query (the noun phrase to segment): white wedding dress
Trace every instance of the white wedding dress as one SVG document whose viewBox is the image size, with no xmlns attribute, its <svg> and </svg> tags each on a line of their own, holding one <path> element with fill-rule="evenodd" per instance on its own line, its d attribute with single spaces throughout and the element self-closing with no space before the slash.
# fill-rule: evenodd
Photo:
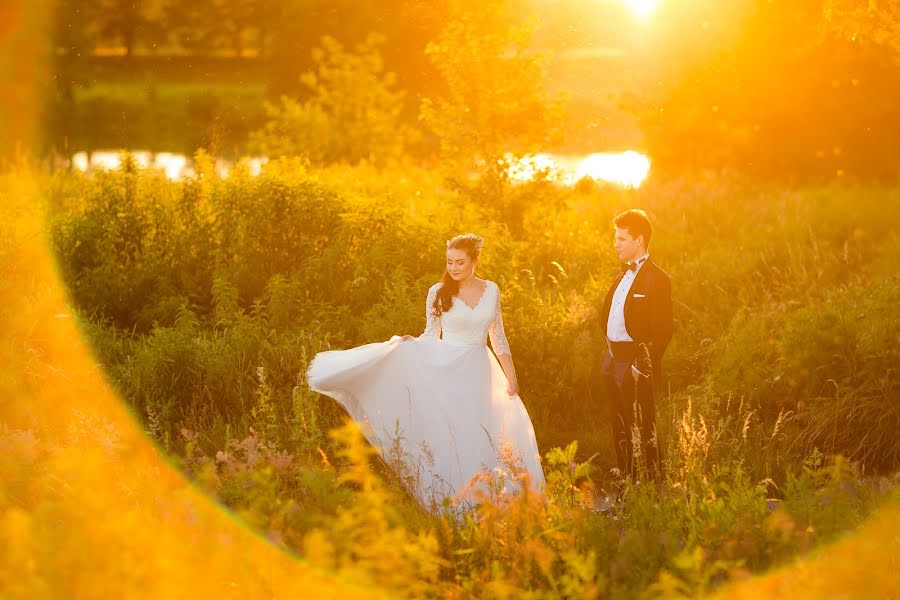
<svg viewBox="0 0 900 600">
<path fill-rule="evenodd" d="M 432 306 L 441 283 L 430 287 L 426 302 L 426 328 L 420 337 L 404 341 L 398 335 L 385 342 L 373 343 L 346 350 L 317 353 L 306 374 L 311 389 L 336 399 L 359 425 L 369 442 L 378 450 L 422 504 L 434 511 L 448 495 L 457 503 L 471 503 L 475 498 L 474 490 L 488 488 L 475 474 L 488 472 L 505 477 L 507 492 L 518 488 L 517 472 L 528 471 L 532 489 L 542 490 L 545 482 L 532 423 L 519 396 L 507 394 L 507 379 L 495 355 L 485 346 L 488 337 L 497 356 L 511 353 L 503 328 L 498 285 L 488 280 L 483 295 L 474 308 L 455 296 L 450 309 L 435 317 Z"/>
</svg>

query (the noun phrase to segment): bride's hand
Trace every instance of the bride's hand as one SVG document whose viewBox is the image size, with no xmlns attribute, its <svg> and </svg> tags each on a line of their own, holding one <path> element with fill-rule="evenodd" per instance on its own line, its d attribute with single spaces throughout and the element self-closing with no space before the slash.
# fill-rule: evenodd
<svg viewBox="0 0 900 600">
<path fill-rule="evenodd" d="M 404 335 L 400 337 L 402 341 L 405 341 L 413 339 L 418 339 L 414 336 L 408 335 Z"/>
<path fill-rule="evenodd" d="M 518 394 L 519 389 L 518 388 L 517 382 L 516 384 L 511 383 L 507 383 L 507 392 L 509 396 L 513 396 L 517 394 Z"/>
</svg>

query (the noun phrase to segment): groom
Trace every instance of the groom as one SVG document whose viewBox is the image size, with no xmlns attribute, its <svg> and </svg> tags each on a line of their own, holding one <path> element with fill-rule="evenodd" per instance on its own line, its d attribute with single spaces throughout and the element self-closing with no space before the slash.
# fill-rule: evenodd
<svg viewBox="0 0 900 600">
<path fill-rule="evenodd" d="M 621 262 L 621 271 L 607 293 L 600 315 L 603 335 L 606 341 L 606 352 L 599 372 L 607 390 L 618 467 L 623 475 L 635 475 L 636 451 L 639 447 L 641 461 L 653 477 L 660 475 L 661 450 L 656 431 L 654 393 L 659 384 L 662 356 L 672 336 L 673 330 L 671 283 L 669 276 L 650 259 L 648 251 L 652 235 L 652 228 L 646 213 L 638 208 L 620 213 L 613 221 L 615 232 L 615 248 Z"/>
</svg>

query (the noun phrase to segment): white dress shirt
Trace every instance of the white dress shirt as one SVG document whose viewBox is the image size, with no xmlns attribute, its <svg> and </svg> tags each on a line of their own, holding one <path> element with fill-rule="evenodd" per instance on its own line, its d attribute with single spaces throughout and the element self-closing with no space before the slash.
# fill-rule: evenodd
<svg viewBox="0 0 900 600">
<path fill-rule="evenodd" d="M 618 342 L 633 341 L 625 328 L 624 307 L 631 287 L 638 272 L 649 257 L 649 253 L 646 253 L 635 261 L 637 265 L 635 270 L 627 270 L 623 275 L 612 297 L 611 304 L 606 333 L 608 340 Z"/>
</svg>

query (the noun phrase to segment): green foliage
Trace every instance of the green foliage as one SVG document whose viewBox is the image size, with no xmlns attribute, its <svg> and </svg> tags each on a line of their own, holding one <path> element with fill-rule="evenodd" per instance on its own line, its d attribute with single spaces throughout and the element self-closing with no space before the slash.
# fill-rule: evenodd
<svg viewBox="0 0 900 600">
<path fill-rule="evenodd" d="M 438 547 L 434 534 L 426 531 L 417 532 L 404 526 L 399 513 L 392 503 L 393 498 L 369 467 L 369 460 L 374 451 L 364 440 L 357 426 L 350 422 L 332 431 L 331 435 L 341 446 L 337 456 L 346 462 L 346 467 L 338 482 L 350 485 L 356 490 L 351 501 L 337 511 L 335 518 L 310 532 L 304 541 L 304 553 L 316 564 L 360 582 L 386 586 L 407 597 L 417 598 L 427 594 L 438 582 L 443 561 L 437 553 Z"/>
<path fill-rule="evenodd" d="M 847 527 L 853 527 L 862 522 L 868 512 L 878 500 L 873 489 L 860 484 L 858 467 L 840 455 L 825 457 L 815 448 L 805 460 L 788 474 L 785 485 L 785 508 L 796 520 L 795 527 L 824 540 L 831 540 Z"/>
<path fill-rule="evenodd" d="M 754 445 L 746 463 L 756 478 L 771 477 L 815 446 L 863 460 L 868 468 L 889 469 L 896 463 L 895 412 L 897 320 L 893 318 L 898 286 L 888 267 L 897 254 L 894 217 L 879 208 L 896 196 L 890 189 L 814 188 L 785 192 L 675 181 L 623 193 L 602 187 L 576 189 L 530 184 L 520 193 L 537 199 L 523 213 L 521 231 L 506 227 L 493 211 L 442 186 L 428 171 L 380 172 L 368 167 L 311 171 L 292 159 L 271 161 L 257 178 L 238 167 L 226 180 L 215 175 L 208 155 L 198 153 L 198 176 L 177 184 L 130 166 L 94 177 L 59 174 L 50 179 L 48 232 L 74 303 L 88 319 L 115 325 L 121 333 L 98 336 L 113 355 L 100 358 L 114 369 L 131 349 L 142 354 L 127 371 L 125 388 L 141 415 L 151 405 L 165 424 L 186 411 L 222 425 L 253 406 L 257 366 L 266 366 L 274 394 L 311 422 L 315 401 L 294 394 L 302 364 L 321 347 L 346 347 L 422 330 L 424 290 L 440 276 L 443 240 L 461 231 L 477 231 L 489 240 L 478 271 L 500 284 L 505 322 L 520 371 L 520 385 L 542 447 L 580 439 L 580 451 L 596 456 L 601 473 L 612 464 L 603 396 L 590 375 L 602 345 L 597 329 L 598 308 L 615 268 L 609 245 L 610 215 L 631 204 L 647 208 L 658 222 L 652 253 L 674 279 L 676 334 L 664 362 L 664 394 L 659 400 L 662 438 L 672 444 L 689 395 L 707 419 L 720 419 L 741 438 L 748 413 Z M 264 350 L 274 356 L 291 356 L 292 373 L 252 359 Z M 774 429 L 790 433 L 792 444 L 770 441 Z M 167 365 L 165 357 L 173 352 L 187 362 Z M 194 364 L 194 375 L 177 371 L 181 364 Z M 190 313 L 197 326 L 175 324 Z M 727 200 L 729 212 L 714 209 Z"/>
<path fill-rule="evenodd" d="M 552 448 L 544 454 L 546 472 L 545 476 L 548 486 L 548 493 L 554 496 L 555 500 L 565 506 L 573 507 L 586 501 L 584 485 L 594 468 L 589 461 L 579 463 L 576 459 L 578 443 L 576 439 L 564 448 Z"/>
<path fill-rule="evenodd" d="M 259 0 L 193 0 L 189 2 L 185 0 L 167 0 L 164 21 L 174 32 L 181 46 L 200 53 L 215 49 L 226 49 L 232 51 L 238 56 L 248 47 L 262 48 L 266 41 L 263 36 L 268 24 L 266 18 L 269 12 Z"/>
<path fill-rule="evenodd" d="M 795 310 L 739 311 L 719 343 L 722 353 L 713 363 L 712 379 L 721 388 L 741 389 L 771 417 L 776 411 L 792 410 L 802 422 L 797 443 L 802 454 L 818 445 L 842 453 L 875 468 L 888 468 L 900 459 L 900 444 L 895 433 L 900 427 L 900 414 L 895 403 L 888 399 L 898 397 L 896 366 L 900 360 L 896 343 L 900 329 L 894 308 L 900 299 L 900 283 L 892 276 L 870 286 L 850 285 L 829 292 L 805 306 L 796 305 Z M 729 352 L 728 348 L 745 349 L 740 352 Z"/>
<path fill-rule="evenodd" d="M 509 477 L 523 476 L 514 458 L 501 453 L 506 472 L 480 472 L 476 477 L 484 494 L 475 509 L 449 508 L 436 514 L 424 514 L 395 479 L 376 476 L 382 468 L 372 463 L 374 452 L 351 421 L 332 431 L 334 463 L 320 447 L 312 461 L 278 449 L 278 445 L 251 429 L 246 439 L 231 441 L 212 458 L 199 448 L 197 433 L 182 429 L 184 467 L 218 499 L 275 542 L 302 554 L 315 564 L 359 582 L 381 586 L 403 596 L 496 597 L 630 597 L 642 592 L 653 597 L 694 597 L 782 562 L 851 528 L 886 499 L 896 483 L 867 481 L 839 456 L 826 460 L 819 452 L 809 456 L 798 474 L 789 474 L 783 489 L 784 501 L 769 497 L 773 481 L 753 483 L 739 461 L 730 462 L 712 446 L 706 460 L 691 462 L 688 451 L 674 459 L 690 470 L 661 486 L 626 481 L 617 499 L 598 497 L 589 463 L 576 460 L 576 443 L 546 452 L 548 488 L 541 496 L 524 487 L 500 494 Z"/>
<path fill-rule="evenodd" d="M 896 192 L 877 188 L 810 188 L 788 192 L 675 181 L 625 193 L 599 187 L 524 186 L 539 201 L 525 206 L 521 229 L 511 229 L 478 203 L 442 186 L 434 173 L 377 171 L 368 166 L 311 171 L 295 160 L 272 161 L 255 179 L 239 168 L 224 180 L 215 176 L 209 157 L 199 153 L 197 177 L 177 184 L 133 168 L 94 177 L 56 175 L 48 183 L 48 231 L 84 332 L 110 378 L 155 439 L 218 499 L 275 541 L 347 576 L 413 595 L 512 597 L 695 595 L 781 563 L 854 527 L 879 504 L 894 480 L 867 479 L 863 473 L 896 469 L 893 416 L 896 393 L 897 282 L 889 267 L 897 258 L 896 218 L 880 209 Z M 522 392 L 545 455 L 546 494 L 500 492 L 518 477 L 514 462 L 502 473 L 480 474 L 485 500 L 474 511 L 423 512 L 385 461 L 374 460 L 351 427 L 329 438 L 343 416 L 334 403 L 309 391 L 303 375 L 314 353 L 422 330 L 424 290 L 441 274 L 443 240 L 470 229 L 488 238 L 478 273 L 498 282 Z M 675 281 L 676 336 L 664 362 L 667 377 L 657 416 L 667 475 L 657 486 L 641 476 L 614 491 L 607 473 L 613 461 L 605 406 L 590 375 L 598 355 L 597 310 L 616 265 L 609 252 L 610 215 L 630 204 L 645 207 L 657 220 L 652 252 Z"/>
<path fill-rule="evenodd" d="M 887 45 L 900 53 L 900 11 L 896 2 L 861 2 L 853 0 L 828 0 L 823 7 L 824 29 L 828 32 L 853 41 L 860 39 L 879 45 Z"/>
<path fill-rule="evenodd" d="M 498 196 L 496 188 L 505 178 L 505 158 L 508 153 L 518 155 L 547 149 L 560 141 L 559 123 L 563 100 L 547 91 L 546 57 L 528 47 L 534 24 L 512 24 L 503 0 L 489 0 L 474 7 L 462 2 L 454 3 L 453 15 L 436 40 L 428 44 L 426 52 L 443 79 L 446 90 L 445 94 L 423 98 L 419 118 L 440 140 L 442 157 L 452 177 L 464 185 L 473 173 L 483 176 L 484 191 L 495 200 Z"/>
<path fill-rule="evenodd" d="M 68 155 L 81 151 L 107 150 L 111 148 L 138 148 L 156 152 L 172 152 L 190 155 L 198 147 L 206 148 L 220 156 L 236 157 L 245 152 L 249 133 L 265 123 L 264 101 L 266 88 L 260 83 L 241 82 L 242 75 L 216 82 L 178 82 L 152 68 L 143 79 L 132 76 L 119 81 L 109 74 L 102 75 L 85 66 L 77 73 L 62 72 L 59 77 L 77 77 L 86 80 L 69 91 L 70 98 L 48 99 L 45 133 L 45 148 Z M 241 66 L 196 64 L 197 69 L 221 69 L 227 72 L 237 70 Z M 74 57 L 58 57 L 70 72 L 76 68 L 64 61 L 74 62 Z"/>
<path fill-rule="evenodd" d="M 354 164 L 367 161 L 380 164 L 400 156 L 406 144 L 413 140 L 414 134 L 408 127 L 400 125 L 398 117 L 402 111 L 404 92 L 394 90 L 395 75 L 384 72 L 383 62 L 377 47 L 385 42 L 382 36 L 371 35 L 352 52 L 345 51 L 341 44 L 330 36 L 322 38 L 320 47 L 313 51 L 315 70 L 303 74 L 300 79 L 308 91 L 308 98 L 302 102 L 282 95 L 280 105 L 266 104 L 267 121 L 264 127 L 251 135 L 251 148 L 269 157 L 292 156 L 306 156 L 314 166 L 338 162 Z"/>
</svg>

